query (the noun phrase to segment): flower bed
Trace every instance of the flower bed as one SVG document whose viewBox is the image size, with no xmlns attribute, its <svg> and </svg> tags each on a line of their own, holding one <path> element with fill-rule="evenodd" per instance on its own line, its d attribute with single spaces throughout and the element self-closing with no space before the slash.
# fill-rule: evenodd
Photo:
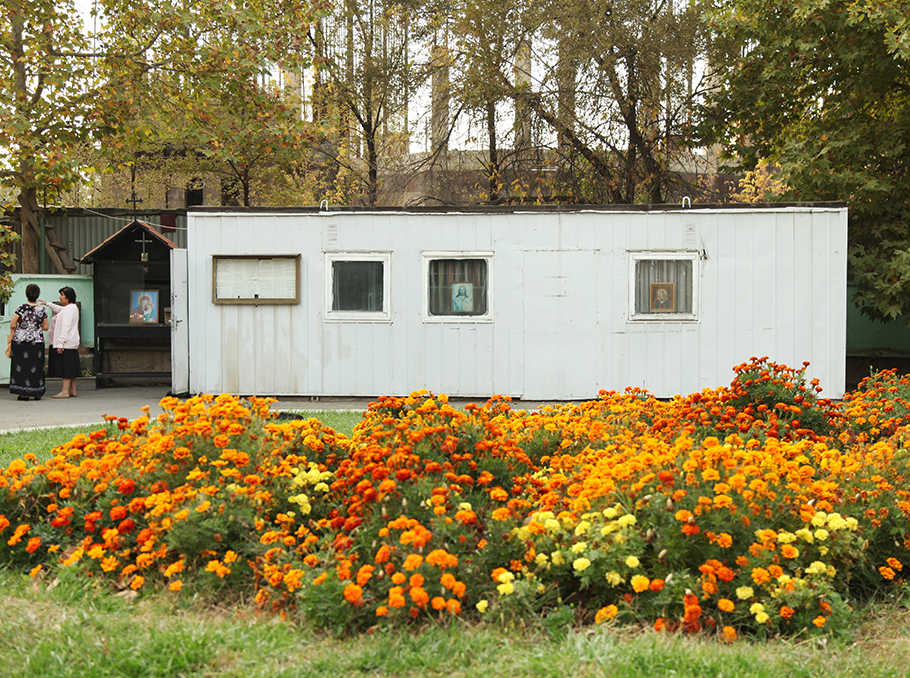
<svg viewBox="0 0 910 678">
<path fill-rule="evenodd" d="M 379 398 L 348 439 L 313 419 L 279 423 L 271 414 L 268 400 L 205 396 L 163 399 L 159 419 L 119 420 L 116 438 L 102 430 L 56 448 L 47 463 L 31 457 L 13 462 L 0 476 L 0 557 L 39 576 L 62 568 L 130 589 L 214 590 L 252 595 L 263 608 L 343 631 L 459 617 L 568 620 L 600 624 L 615 619 L 672 631 L 715 632 L 730 641 L 740 634 L 820 634 L 848 623 L 850 602 L 900 581 L 910 542 L 907 461 L 910 439 L 907 379 L 888 372 L 868 379 L 838 404 L 820 400 L 802 373 L 761 358 L 737 367 L 732 385 L 660 402 L 642 391 L 602 392 L 596 400 L 530 412 L 512 409 L 507 397 L 457 411 L 443 397 L 420 391 L 406 398 Z"/>
</svg>

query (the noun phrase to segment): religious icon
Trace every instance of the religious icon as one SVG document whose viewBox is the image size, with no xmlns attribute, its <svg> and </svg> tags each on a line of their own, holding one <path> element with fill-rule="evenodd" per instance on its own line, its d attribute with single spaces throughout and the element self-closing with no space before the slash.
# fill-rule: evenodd
<svg viewBox="0 0 910 678">
<path fill-rule="evenodd" d="M 468 313 L 473 312 L 474 308 L 473 299 L 473 287 L 472 283 L 464 282 L 454 282 L 451 287 L 452 293 L 452 311 L 458 313 Z"/>
<path fill-rule="evenodd" d="M 650 283 L 649 292 L 649 309 L 650 313 L 675 312 L 675 283 Z"/>
<path fill-rule="evenodd" d="M 158 290 L 132 290 L 130 300 L 130 324 L 147 324 L 158 323 L 158 304 L 159 294 Z"/>
</svg>

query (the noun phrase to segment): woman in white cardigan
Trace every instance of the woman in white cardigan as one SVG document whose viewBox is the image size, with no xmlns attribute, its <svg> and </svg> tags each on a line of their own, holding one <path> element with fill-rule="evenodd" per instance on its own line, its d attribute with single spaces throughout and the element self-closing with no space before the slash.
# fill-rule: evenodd
<svg viewBox="0 0 910 678">
<path fill-rule="evenodd" d="M 43 302 L 55 312 L 51 321 L 49 337 L 51 348 L 49 362 L 49 376 L 62 378 L 62 387 L 61 392 L 51 397 L 56 398 L 76 397 L 76 382 L 82 371 L 78 353 L 80 341 L 79 330 L 79 310 L 76 304 L 76 294 L 72 287 L 64 287 L 60 289 L 60 304 Z"/>
</svg>

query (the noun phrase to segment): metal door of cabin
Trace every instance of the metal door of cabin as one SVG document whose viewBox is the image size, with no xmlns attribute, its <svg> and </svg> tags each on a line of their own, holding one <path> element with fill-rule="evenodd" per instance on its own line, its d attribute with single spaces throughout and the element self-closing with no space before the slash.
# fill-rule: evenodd
<svg viewBox="0 0 910 678">
<path fill-rule="evenodd" d="M 524 326 L 525 330 L 524 351 L 524 399 L 568 400 L 592 398 L 596 395 L 597 349 L 596 324 L 595 253 L 591 251 L 525 251 L 524 256 Z"/>
</svg>

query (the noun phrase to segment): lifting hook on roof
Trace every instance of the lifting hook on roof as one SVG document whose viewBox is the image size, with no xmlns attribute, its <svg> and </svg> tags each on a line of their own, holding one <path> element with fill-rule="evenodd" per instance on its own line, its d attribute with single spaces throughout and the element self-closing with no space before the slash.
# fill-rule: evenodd
<svg viewBox="0 0 910 678">
<path fill-rule="evenodd" d="M 688 196 L 686 196 L 682 198 L 682 207 L 685 208 L 687 207 L 687 201 L 688 203 L 688 207 L 691 208 L 691 198 Z"/>
<path fill-rule="evenodd" d="M 328 210 L 328 208 L 329 204 L 327 199 L 323 199 L 320 203 L 320 211 L 324 210 L 322 209 Z"/>
</svg>

